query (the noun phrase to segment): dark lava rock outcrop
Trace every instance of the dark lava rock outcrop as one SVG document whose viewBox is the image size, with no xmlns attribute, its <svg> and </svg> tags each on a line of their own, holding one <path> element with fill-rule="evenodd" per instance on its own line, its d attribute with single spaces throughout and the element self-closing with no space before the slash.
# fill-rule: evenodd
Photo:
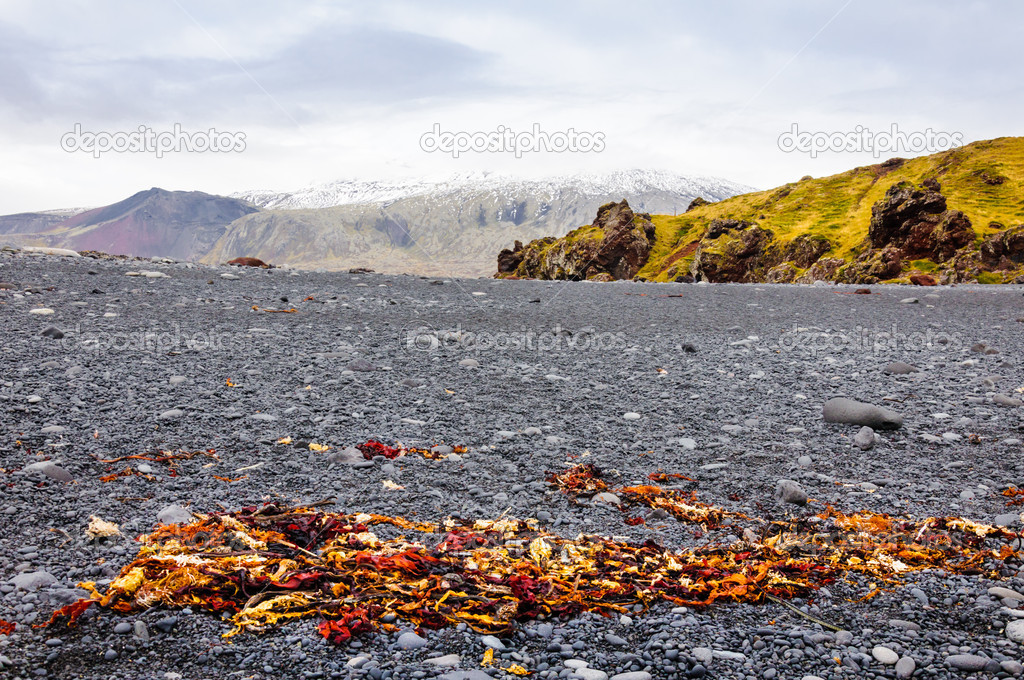
<svg viewBox="0 0 1024 680">
<path fill-rule="evenodd" d="M 949 259 L 960 249 L 972 243 L 976 235 L 970 221 L 962 211 L 947 209 L 945 197 L 939 191 L 939 184 L 934 180 L 927 180 L 916 188 L 907 181 L 891 186 L 883 198 L 872 206 L 872 215 L 869 227 L 868 240 L 872 249 L 891 247 L 898 248 L 903 259 L 929 259 L 940 263 Z"/>
<path fill-rule="evenodd" d="M 626 200 L 601 206 L 592 225 L 579 228 L 559 239 L 548 237 L 535 240 L 524 246 L 518 241 L 512 250 L 506 249 L 499 252 L 497 278 L 525 278 L 555 280 L 615 280 L 632 279 L 646 263 L 655 239 L 655 229 L 649 215 L 633 212 Z"/>
<path fill-rule="evenodd" d="M 736 220 L 713 220 L 705 235 L 701 240 L 695 252 L 691 272 L 695 279 L 713 282 L 751 282 L 764 281 L 769 270 L 781 261 L 781 254 L 776 246 L 773 232 L 762 228 L 753 223 Z"/>
</svg>

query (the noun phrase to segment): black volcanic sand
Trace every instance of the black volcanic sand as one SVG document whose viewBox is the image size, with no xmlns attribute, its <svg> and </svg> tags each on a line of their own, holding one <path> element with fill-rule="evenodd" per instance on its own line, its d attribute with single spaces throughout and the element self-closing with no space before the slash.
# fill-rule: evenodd
<svg viewBox="0 0 1024 680">
<path fill-rule="evenodd" d="M 506 678 L 503 670 L 479 667 L 485 644 L 472 630 L 424 631 L 424 648 L 400 650 L 396 635 L 374 634 L 338 648 L 320 639 L 312 619 L 222 640 L 230 625 L 204 612 L 154 610 L 125 617 L 94 608 L 75 629 L 31 628 L 78 595 L 77 581 L 111 579 L 136 553 L 132 537 L 152 529 L 161 510 L 176 503 L 202 513 L 273 501 L 296 504 L 336 498 L 335 511 L 365 511 L 435 521 L 450 517 L 537 517 L 551 530 L 571 538 L 582 532 L 655 540 L 672 549 L 735 539 L 726 528 L 707 534 L 673 520 L 631 527 L 612 506 L 573 500 L 543 484 L 544 474 L 582 460 L 609 469 L 616 483 L 639 482 L 658 469 L 692 476 L 701 500 L 771 519 L 815 514 L 828 504 L 845 511 L 868 510 L 910 517 L 957 515 L 988 523 L 1020 523 L 1000 491 L 1024 483 L 1022 384 L 1024 298 L 1020 287 L 872 288 L 869 296 L 841 286 L 603 284 L 431 279 L 405 276 L 195 267 L 181 264 L 1 255 L 0 338 L 0 468 L 0 618 L 20 625 L 0 642 L 4 677 L 175 678 Z M 1013 560 L 1001 579 L 918 572 L 863 603 L 871 584 L 855 577 L 793 604 L 849 632 L 836 634 L 780 605 L 722 604 L 701 612 L 661 605 L 624 619 L 592 617 L 523 624 L 495 655 L 498 665 L 522 664 L 537 677 L 716 678 L 897 677 L 896 668 L 873 659 L 876 644 L 913 659 L 918 677 L 1008 677 L 1020 671 L 1021 646 L 1002 631 L 1024 603 L 987 594 L 992 585 L 1024 592 L 1024 574 Z M 361 468 L 327 461 L 327 455 L 276 443 L 282 436 L 341 448 L 371 439 L 415 445 L 464 444 L 471 449 L 459 460 L 398 459 Z M 823 423 L 822 403 L 838 395 L 893 408 L 905 422 L 866 452 L 851 445 L 858 426 Z M 219 458 L 181 461 L 177 478 L 153 462 L 153 481 L 135 475 L 103 484 L 98 478 L 139 462 L 106 465 L 94 459 L 163 450 L 215 449 Z M 82 534 L 92 514 L 120 525 L 127 538 L 90 544 Z M 805 508 L 775 498 L 779 479 L 795 479 L 815 501 Z M 22 468 L 47 457 L 74 479 L 70 484 Z M 982 654 L 984 671 L 956 670 L 949 656 Z M 882 372 L 894 360 L 921 369 L 902 376 Z M 460 654 L 459 666 L 437 666 L 430 658 Z M 167 279 L 125 276 L 132 270 L 164 272 Z M 61 340 L 40 335 L 50 325 L 66 334 Z M 397 492 L 381 485 L 387 478 L 405 487 Z"/>
</svg>

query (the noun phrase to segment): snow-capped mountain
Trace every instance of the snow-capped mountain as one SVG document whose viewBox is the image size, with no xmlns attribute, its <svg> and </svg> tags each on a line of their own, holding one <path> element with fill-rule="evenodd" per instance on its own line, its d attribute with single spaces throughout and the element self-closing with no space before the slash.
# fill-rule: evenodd
<svg viewBox="0 0 1024 680">
<path fill-rule="evenodd" d="M 523 179 L 491 173 L 470 173 L 452 176 L 439 181 L 409 180 L 383 181 L 341 180 L 289 192 L 258 190 L 235 193 L 231 197 L 248 201 L 264 209 L 291 210 L 312 209 L 359 204 L 386 204 L 417 196 L 431 196 L 437 199 L 489 193 L 510 196 L 545 193 L 555 200 L 569 193 L 577 197 L 616 195 L 630 197 L 662 192 L 690 200 L 698 195 L 712 201 L 753 190 L 753 188 L 714 177 L 692 177 L 664 171 L 635 169 L 604 174 L 583 174 L 555 176 L 541 179 Z"/>
<path fill-rule="evenodd" d="M 543 236 L 561 236 L 581 225 L 590 223 L 601 204 L 626 198 L 635 211 L 656 214 L 680 214 L 698 196 L 712 202 L 751 190 L 745 186 L 717 178 L 688 177 L 668 172 L 635 170 L 599 175 L 571 175 L 540 179 L 520 179 L 494 174 L 459 175 L 440 181 L 367 182 L 346 180 L 292 192 L 253 191 L 232 195 L 264 208 L 231 224 L 203 261 L 220 262 L 241 256 L 251 256 L 277 263 L 286 262 L 297 266 L 338 268 L 363 266 L 385 271 L 438 275 L 485 276 L 494 272 L 497 252 L 519 240 L 526 242 Z"/>
</svg>

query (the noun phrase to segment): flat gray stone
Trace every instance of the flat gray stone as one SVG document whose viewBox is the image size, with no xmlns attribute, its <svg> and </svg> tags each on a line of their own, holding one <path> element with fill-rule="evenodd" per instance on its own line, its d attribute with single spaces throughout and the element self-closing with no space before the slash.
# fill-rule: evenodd
<svg viewBox="0 0 1024 680">
<path fill-rule="evenodd" d="M 365 458 L 361 451 L 352 446 L 341 450 L 335 451 L 328 455 L 327 460 L 330 463 L 334 463 L 344 465 L 356 465 L 365 461 Z"/>
<path fill-rule="evenodd" d="M 921 371 L 917 367 L 901 361 L 897 361 L 887 365 L 883 368 L 883 372 L 887 374 L 898 375 L 905 375 Z"/>
<path fill-rule="evenodd" d="M 1014 676 L 1019 676 L 1024 674 L 1024 665 L 1017 661 L 1011 659 L 1007 659 L 1000 662 L 1000 666 L 1002 670 Z"/>
<path fill-rule="evenodd" d="M 9 581 L 18 589 L 34 591 L 39 588 L 54 584 L 58 581 L 50 572 L 41 571 L 25 572 L 16 575 Z"/>
<path fill-rule="evenodd" d="M 30 473 L 40 472 L 49 478 L 55 481 L 66 483 L 73 481 L 73 476 L 66 470 L 50 461 L 40 461 L 26 465 L 23 472 Z"/>
<path fill-rule="evenodd" d="M 996 516 L 994 520 L 994 525 L 1002 527 L 1014 527 L 1021 523 L 1020 514 L 1018 513 L 1004 513 Z"/>
<path fill-rule="evenodd" d="M 457 654 L 449 654 L 423 660 L 423 664 L 438 667 L 455 667 L 461 664 L 461 657 Z"/>
<path fill-rule="evenodd" d="M 464 670 L 448 672 L 438 677 L 438 680 L 493 680 L 492 676 L 478 669 L 462 671 Z"/>
<path fill-rule="evenodd" d="M 903 421 L 902 416 L 889 409 L 857 401 L 849 398 L 838 397 L 828 400 L 823 406 L 823 414 L 825 422 L 860 425 L 870 427 L 875 430 L 894 430 L 902 427 Z"/>
<path fill-rule="evenodd" d="M 192 517 L 192 513 L 180 505 L 176 504 L 172 504 L 159 511 L 156 518 L 161 524 L 181 524 L 188 523 Z"/>
<path fill-rule="evenodd" d="M 977 671 L 984 670 L 992 659 L 972 654 L 957 654 L 947 657 L 946 661 L 949 665 L 959 670 L 966 671 Z"/>
<path fill-rule="evenodd" d="M 346 367 L 347 370 L 357 372 L 372 372 L 376 370 L 376 367 L 368 361 L 360 358 L 349 363 Z"/>
<path fill-rule="evenodd" d="M 573 674 L 569 677 L 573 680 L 608 680 L 608 675 L 602 670 L 585 667 L 581 667 L 574 670 Z"/>
<path fill-rule="evenodd" d="M 1024 601 L 1024 595 L 1014 590 L 1004 587 L 996 586 L 988 589 L 988 594 L 994 597 L 1009 599 L 1014 600 Z"/>
</svg>

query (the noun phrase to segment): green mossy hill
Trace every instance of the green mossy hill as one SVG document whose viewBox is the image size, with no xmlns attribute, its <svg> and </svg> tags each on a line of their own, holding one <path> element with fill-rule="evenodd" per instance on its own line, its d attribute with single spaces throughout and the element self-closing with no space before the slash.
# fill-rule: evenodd
<svg viewBox="0 0 1024 680">
<path fill-rule="evenodd" d="M 895 159 L 822 178 L 808 178 L 767 191 L 745 194 L 714 203 L 696 201 L 686 213 L 676 216 L 652 216 L 655 232 L 649 257 L 637 274 L 642 278 L 660 281 L 703 279 L 711 281 L 811 281 L 820 279 L 854 283 L 883 281 L 906 282 L 911 275 L 927 274 L 943 281 L 1024 282 L 1024 186 L 1024 138 L 998 138 L 915 159 Z"/>
</svg>

